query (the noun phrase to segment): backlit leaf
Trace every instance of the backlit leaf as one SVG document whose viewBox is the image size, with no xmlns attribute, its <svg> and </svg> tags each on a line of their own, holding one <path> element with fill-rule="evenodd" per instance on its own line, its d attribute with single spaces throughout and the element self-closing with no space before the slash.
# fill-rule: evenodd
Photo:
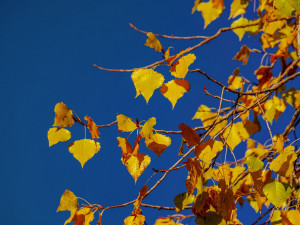
<svg viewBox="0 0 300 225">
<path fill-rule="evenodd" d="M 139 143 L 141 139 L 141 136 L 139 135 L 135 143 L 133 150 L 127 139 L 119 137 L 117 137 L 119 145 L 120 148 L 121 146 L 122 152 L 122 156 L 121 160 L 122 162 L 126 167 L 128 171 L 132 176 L 136 182 L 138 178 L 144 171 L 149 164 L 150 164 L 151 158 L 147 155 L 142 154 L 138 152 L 139 147 Z"/>
<path fill-rule="evenodd" d="M 145 221 L 145 216 L 140 214 L 134 214 L 128 217 L 124 220 L 124 225 L 143 225 Z"/>
<path fill-rule="evenodd" d="M 273 98 L 265 102 L 265 103 L 263 106 L 265 110 L 265 115 L 267 120 L 268 120 L 271 124 L 274 118 L 276 122 L 277 120 L 281 114 L 285 111 L 286 107 L 286 104 L 283 99 L 279 99 L 277 96 L 273 96 Z"/>
<path fill-rule="evenodd" d="M 147 147 L 153 151 L 158 155 L 158 157 L 162 154 L 167 147 L 171 145 L 171 139 L 163 134 L 156 133 L 152 135 L 151 139 L 146 139 L 145 142 Z"/>
<path fill-rule="evenodd" d="M 48 135 L 49 147 L 60 142 L 68 141 L 71 137 L 71 132 L 66 129 L 62 128 L 50 128 L 48 131 Z"/>
<path fill-rule="evenodd" d="M 193 203 L 195 197 L 193 196 L 195 195 L 189 195 L 189 194 L 185 192 L 186 193 L 183 193 L 176 195 L 174 199 L 175 209 L 177 213 L 181 211 L 188 205 L 192 203 Z"/>
<path fill-rule="evenodd" d="M 297 158 L 297 155 L 294 150 L 294 146 L 288 146 L 270 163 L 270 169 L 274 171 L 278 174 L 285 177 L 289 177 L 291 176 L 294 169 L 294 162 Z"/>
<path fill-rule="evenodd" d="M 142 94 L 148 104 L 149 99 L 150 99 L 154 92 L 154 90 L 158 89 L 163 84 L 164 80 L 164 76 L 161 74 L 157 72 L 152 69 L 137 69 L 132 73 L 131 77 L 133 82 L 136 89 L 136 97 L 137 97 L 141 94 Z"/>
<path fill-rule="evenodd" d="M 290 88 L 290 89 L 282 93 L 282 96 L 285 100 L 287 102 L 291 105 L 296 109 L 300 106 L 300 90 L 297 90 L 293 88 Z"/>
<path fill-rule="evenodd" d="M 65 224 L 70 223 L 73 219 L 78 209 L 78 199 L 75 195 L 74 193 L 67 189 L 63 194 L 61 198 L 59 208 L 58 206 L 57 212 L 62 211 L 70 211 L 71 214 L 69 219 L 65 221 L 64 225 Z"/>
<path fill-rule="evenodd" d="M 94 219 L 94 215 L 93 211 L 89 208 L 84 207 L 82 208 L 76 212 L 75 216 L 73 220 L 75 222 L 74 225 L 90 225 L 90 224 Z"/>
<path fill-rule="evenodd" d="M 300 219 L 300 211 L 299 209 L 297 210 L 289 210 L 287 213 L 287 217 L 288 219 L 293 225 L 299 223 Z"/>
<path fill-rule="evenodd" d="M 233 59 L 236 60 L 240 61 L 244 64 L 242 65 L 246 65 L 248 62 L 249 57 L 251 52 L 249 48 L 248 49 L 247 45 L 243 45 L 240 50 L 235 56 Z"/>
<path fill-rule="evenodd" d="M 197 157 L 208 165 L 210 164 L 212 160 L 217 154 L 219 152 L 223 149 L 223 142 L 210 139 L 206 141 L 197 145 L 194 152 L 196 156 Z"/>
<path fill-rule="evenodd" d="M 119 132 L 128 132 L 135 131 L 133 130 L 137 129 L 137 127 L 136 123 L 132 121 L 132 119 L 122 114 L 118 114 L 120 115 L 117 115 L 118 128 Z"/>
<path fill-rule="evenodd" d="M 167 217 L 165 218 L 160 218 L 156 220 L 154 225 L 176 225 L 175 223 L 171 218 Z"/>
<path fill-rule="evenodd" d="M 276 8 L 277 8 L 278 12 L 282 18 L 283 17 L 291 16 L 296 9 L 295 9 L 291 3 L 292 1 L 296 2 L 299 0 L 274 0 L 274 3 L 273 3 Z"/>
<path fill-rule="evenodd" d="M 248 0 L 233 0 L 232 4 L 231 5 L 231 10 L 229 19 L 230 18 L 235 18 L 236 16 L 245 14 L 247 6 L 248 6 L 249 2 Z"/>
<path fill-rule="evenodd" d="M 244 82 L 241 77 L 237 76 L 239 75 L 239 70 L 238 68 L 233 71 L 233 75 L 229 76 L 228 81 L 228 87 L 232 89 L 241 89 L 243 88 Z"/>
<path fill-rule="evenodd" d="M 262 85 L 272 79 L 273 75 L 271 71 L 274 68 L 271 66 L 262 66 L 260 67 L 259 68 L 259 69 L 255 71 L 255 74 L 258 80 L 260 85 Z"/>
<path fill-rule="evenodd" d="M 174 79 L 165 84 L 163 84 L 160 90 L 163 95 L 171 102 L 173 109 L 177 101 L 177 100 L 183 96 L 184 94 L 190 90 L 190 86 L 189 82 L 185 80 L 175 79 Z"/>
<path fill-rule="evenodd" d="M 187 55 L 186 55 L 181 58 L 175 63 L 171 66 L 170 70 L 172 75 L 178 78 L 185 78 L 186 75 L 189 69 L 187 68 L 195 61 L 196 57 L 194 54 L 189 54 Z"/>
<path fill-rule="evenodd" d="M 74 158 L 75 158 L 80 162 L 82 167 L 83 167 L 85 163 L 95 155 L 100 149 L 100 143 L 90 139 L 80 139 L 82 140 L 78 140 L 70 144 L 69 148 L 69 152 L 73 154 Z"/>
<path fill-rule="evenodd" d="M 208 2 L 202 2 L 199 4 L 198 5 L 197 10 L 201 12 L 205 23 L 204 28 L 205 28 L 213 21 L 218 18 L 219 18 L 223 11 L 224 7 L 224 1 L 222 0 L 211 0 Z M 217 4 L 214 2 L 223 2 L 223 4 Z"/>
<path fill-rule="evenodd" d="M 266 195 L 268 199 L 276 208 L 280 208 L 286 201 L 290 196 L 291 194 L 291 188 L 288 186 L 282 183 L 277 181 L 273 181 L 273 182 L 266 185 L 263 189 L 264 194 Z"/>
<path fill-rule="evenodd" d="M 186 169 L 188 170 L 189 174 L 185 182 L 188 195 L 193 194 L 193 193 L 197 187 L 198 191 L 200 189 L 202 189 L 202 175 L 204 172 L 200 164 L 199 160 L 190 158 L 188 158 L 186 164 Z"/>
<path fill-rule="evenodd" d="M 140 133 L 143 138 L 148 139 L 152 138 L 153 134 L 153 127 L 156 123 L 156 119 L 155 117 L 151 117 L 143 126 L 141 130 L 141 133 Z"/>
<path fill-rule="evenodd" d="M 55 120 L 53 126 L 67 127 L 71 127 L 74 123 L 73 115 L 72 110 L 71 110 L 62 102 L 58 103 L 57 103 L 54 110 L 55 112 Z"/>
<path fill-rule="evenodd" d="M 241 28 L 233 29 L 233 32 L 236 33 L 240 40 L 241 40 L 246 32 L 248 32 L 250 34 L 255 34 L 258 30 L 258 25 L 252 25 L 254 26 L 249 26 Z M 256 20 L 254 21 L 249 20 L 243 17 L 242 17 L 237 20 L 234 21 L 231 25 L 231 27 L 237 27 L 246 25 L 250 25 L 255 23 L 257 22 Z"/>
<path fill-rule="evenodd" d="M 200 137 L 199 136 L 192 128 L 187 125 L 183 123 L 182 122 L 179 126 L 179 128 L 182 132 L 181 133 L 182 136 L 186 142 L 188 147 L 197 145 L 200 141 Z"/>
<path fill-rule="evenodd" d="M 156 37 L 152 32 L 148 32 L 147 34 L 148 38 L 146 41 L 146 43 L 144 45 L 154 49 L 156 51 L 161 52 L 162 48 L 162 46 L 158 39 Z"/>
<path fill-rule="evenodd" d="M 93 139 L 98 138 L 99 138 L 100 133 L 97 126 L 94 121 L 93 121 L 91 117 L 87 116 L 85 116 L 84 118 L 87 122 L 88 120 L 88 124 L 87 126 L 91 134 Z"/>
<path fill-rule="evenodd" d="M 251 156 L 247 157 L 247 158 L 246 162 L 250 172 L 255 172 L 261 169 L 262 167 L 263 169 L 264 164 L 261 160 L 256 157 L 252 156 Z"/>
</svg>

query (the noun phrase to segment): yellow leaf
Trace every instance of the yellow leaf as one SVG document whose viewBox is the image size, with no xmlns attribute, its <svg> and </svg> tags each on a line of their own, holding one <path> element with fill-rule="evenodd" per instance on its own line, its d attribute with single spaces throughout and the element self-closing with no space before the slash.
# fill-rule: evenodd
<svg viewBox="0 0 300 225">
<path fill-rule="evenodd" d="M 128 132 L 135 131 L 133 130 L 137 129 L 137 127 L 136 123 L 132 121 L 132 119 L 122 114 L 118 114 L 120 115 L 117 115 L 118 128 L 119 132 Z"/>
<path fill-rule="evenodd" d="M 253 195 L 248 195 L 247 198 L 248 203 L 249 203 L 256 212 L 257 214 L 259 210 L 258 204 Z"/>
<path fill-rule="evenodd" d="M 141 130 L 141 133 L 140 133 L 143 138 L 145 138 L 145 140 L 150 139 L 152 138 L 153 134 L 153 127 L 156 123 L 156 119 L 155 117 L 151 117 L 143 126 Z"/>
<path fill-rule="evenodd" d="M 165 84 L 162 85 L 161 89 L 160 89 L 162 94 L 171 102 L 172 106 L 173 109 L 175 105 L 176 104 L 178 99 L 182 97 L 184 94 L 190 90 L 190 86 L 189 82 L 185 80 L 175 79 L 174 79 Z"/>
<path fill-rule="evenodd" d="M 224 4 L 215 4 L 216 0 L 211 0 L 208 2 L 202 2 L 199 4 L 198 5 L 197 10 L 201 12 L 205 23 L 204 28 L 206 28 L 210 23 L 216 19 L 221 16 L 222 13 L 224 8 Z"/>
<path fill-rule="evenodd" d="M 290 210 L 287 212 L 287 216 L 290 222 L 294 225 L 298 223 L 299 223 L 300 219 L 300 213 L 299 209 L 297 210 Z"/>
<path fill-rule="evenodd" d="M 265 103 L 263 106 L 265 110 L 265 116 L 267 120 L 271 123 L 275 117 L 275 121 L 277 121 L 278 117 L 284 112 L 286 108 L 286 104 L 283 99 L 279 99 L 277 96 L 273 96 L 273 98 L 265 102 Z"/>
<path fill-rule="evenodd" d="M 286 101 L 296 109 L 300 106 L 300 90 L 297 90 L 293 88 L 290 88 L 290 89 L 282 93 L 282 96 L 285 100 Z"/>
<path fill-rule="evenodd" d="M 174 201 L 173 199 L 175 205 L 175 209 L 177 213 L 181 211 L 188 205 L 192 203 L 193 203 L 195 197 L 193 196 L 195 195 L 190 195 L 187 193 L 182 193 L 175 196 Z"/>
<path fill-rule="evenodd" d="M 264 194 L 266 195 L 268 199 L 276 208 L 280 208 L 286 201 L 291 195 L 291 187 L 287 185 L 277 181 L 273 181 L 273 182 L 266 185 L 263 189 Z"/>
<path fill-rule="evenodd" d="M 233 75 L 229 76 L 228 81 L 228 87 L 232 89 L 242 89 L 244 84 L 244 82 L 241 77 L 237 76 L 239 75 L 239 68 L 237 68 L 233 71 Z"/>
<path fill-rule="evenodd" d="M 92 119 L 92 118 L 87 115 L 87 116 L 84 117 L 85 120 L 88 121 L 88 125 L 87 126 L 90 132 L 93 139 L 98 138 L 99 138 L 99 135 L 100 133 L 97 126 L 93 120 Z"/>
<path fill-rule="evenodd" d="M 282 225 L 282 221 L 281 214 L 280 210 L 274 210 L 272 214 L 271 220 L 272 224 L 281 225 Z"/>
<path fill-rule="evenodd" d="M 168 60 L 168 64 L 171 66 L 176 59 L 177 59 L 184 54 L 190 51 L 190 47 L 184 50 L 182 50 L 177 54 L 171 57 L 168 57 L 167 62 Z"/>
<path fill-rule="evenodd" d="M 140 214 L 134 214 L 128 217 L 124 220 L 124 225 L 143 225 L 145 221 L 145 216 Z"/>
<path fill-rule="evenodd" d="M 212 160 L 217 154 L 219 152 L 223 149 L 223 142 L 210 139 L 206 141 L 197 145 L 194 152 L 196 156 L 197 157 L 204 162 L 208 166 L 211 162 Z"/>
<path fill-rule="evenodd" d="M 194 5 L 194 7 L 192 9 L 192 14 L 196 11 L 198 6 L 202 1 L 203 0 L 195 0 Z"/>
<path fill-rule="evenodd" d="M 249 57 L 251 52 L 249 48 L 248 49 L 247 45 L 243 45 L 240 50 L 235 56 L 233 59 L 236 60 L 240 61 L 244 64 L 242 65 L 246 65 L 248 62 Z"/>
<path fill-rule="evenodd" d="M 205 126 L 209 126 L 213 124 L 217 117 L 217 113 L 213 113 L 208 107 L 204 105 L 200 105 L 198 108 L 198 109 L 193 118 L 194 119 L 200 119 L 204 127 Z M 223 121 L 215 126 L 215 128 L 208 134 L 212 137 L 220 131 L 227 125 L 227 121 L 223 120 L 225 121 Z M 219 116 L 218 121 L 221 119 Z"/>
<path fill-rule="evenodd" d="M 170 56 L 170 49 L 172 48 L 173 49 L 175 48 L 171 46 L 171 47 L 170 46 L 167 50 L 167 52 L 166 50 L 164 56 L 165 60 L 168 60 Z"/>
<path fill-rule="evenodd" d="M 162 48 L 162 46 L 158 39 L 156 37 L 152 32 L 148 32 L 147 34 L 148 38 L 146 41 L 146 43 L 144 45 L 154 49 L 156 51 L 161 52 Z"/>
<path fill-rule="evenodd" d="M 72 192 L 67 189 L 63 194 L 61 198 L 59 208 L 58 206 L 57 212 L 62 211 L 70 211 L 71 214 L 69 219 L 65 221 L 64 225 L 65 224 L 70 223 L 73 219 L 78 209 L 78 199 L 73 192 Z"/>
<path fill-rule="evenodd" d="M 131 174 L 135 181 L 136 182 L 138 178 L 144 171 L 151 161 L 151 158 L 147 155 L 142 154 L 138 152 L 139 145 L 140 139 L 141 141 L 141 137 L 140 134 L 135 142 L 135 145 L 133 149 L 133 150 L 127 139 L 119 137 L 118 138 L 117 136 L 119 148 L 120 146 L 122 150 L 122 156 L 121 160 L 123 164 L 127 167 L 128 172 Z"/>
<path fill-rule="evenodd" d="M 55 120 L 53 126 L 67 127 L 71 127 L 74 123 L 73 115 L 72 110 L 69 109 L 64 103 L 60 102 L 61 103 L 57 103 L 54 110 L 55 112 Z"/>
<path fill-rule="evenodd" d="M 196 57 L 194 54 L 189 54 L 187 55 L 186 55 L 181 58 L 175 63 L 171 66 L 170 70 L 172 75 L 178 78 L 182 78 L 184 79 L 188 71 L 188 67 L 195 61 Z"/>
<path fill-rule="evenodd" d="M 270 163 L 270 169 L 274 171 L 278 174 L 285 177 L 289 177 L 291 176 L 294 169 L 294 162 L 297 158 L 297 154 L 294 151 L 294 146 L 288 146 Z"/>
<path fill-rule="evenodd" d="M 152 69 L 137 69 L 132 73 L 131 77 L 133 82 L 136 89 L 136 97 L 138 97 L 141 93 L 145 99 L 147 103 L 157 88 L 161 87 L 164 81 L 164 76 L 161 74 L 157 72 Z"/>
<path fill-rule="evenodd" d="M 188 158 L 186 164 L 186 169 L 188 170 L 189 174 L 185 182 L 187 191 L 188 196 L 189 195 L 193 194 L 193 193 L 196 188 L 201 189 L 202 189 L 202 176 L 204 172 L 200 164 L 199 160 L 190 158 Z"/>
<path fill-rule="evenodd" d="M 50 128 L 48 131 L 48 135 L 49 147 L 60 142 L 68 141 L 71 137 L 71 132 L 66 129 L 62 128 Z"/>
<path fill-rule="evenodd" d="M 145 142 L 147 147 L 153 151 L 158 155 L 158 157 L 162 154 L 167 147 L 171 145 L 171 139 L 168 137 L 164 135 L 157 133 L 156 133 L 150 138 L 152 139 L 146 139 Z"/>
<path fill-rule="evenodd" d="M 171 218 L 167 217 L 165 218 L 161 218 L 157 219 L 154 225 L 176 225 L 175 223 Z"/>
<path fill-rule="evenodd" d="M 258 25 L 252 25 L 254 26 L 249 26 L 242 28 L 233 29 L 233 32 L 236 33 L 240 40 L 241 40 L 246 32 L 250 33 L 251 34 L 255 34 L 258 30 Z M 254 20 L 252 21 L 247 19 L 243 17 L 242 17 L 237 20 L 236 20 L 232 23 L 231 27 L 235 27 L 247 25 L 253 24 L 257 22 L 259 20 Z"/>
<path fill-rule="evenodd" d="M 229 19 L 231 18 L 235 18 L 236 16 L 245 14 L 247 6 L 248 6 L 249 2 L 248 0 L 233 0 L 232 4 L 231 5 L 231 12 L 229 18 Z"/>
<path fill-rule="evenodd" d="M 80 139 L 82 140 L 78 140 L 70 144 L 69 148 L 69 152 L 72 153 L 75 158 L 80 162 L 82 167 L 83 167 L 85 163 L 95 155 L 100 149 L 100 143 L 90 139 Z"/>
<path fill-rule="evenodd" d="M 75 222 L 74 225 L 90 225 L 90 221 L 91 223 L 94 219 L 94 215 L 93 211 L 89 208 L 84 207 L 82 208 L 76 212 L 75 216 L 73 220 Z"/>
</svg>

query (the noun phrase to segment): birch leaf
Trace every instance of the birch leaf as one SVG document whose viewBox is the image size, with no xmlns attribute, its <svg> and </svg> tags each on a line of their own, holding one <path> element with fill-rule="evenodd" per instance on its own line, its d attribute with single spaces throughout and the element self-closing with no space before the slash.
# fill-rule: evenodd
<svg viewBox="0 0 300 225">
<path fill-rule="evenodd" d="M 186 55 L 181 58 L 175 63 L 171 66 L 170 70 L 172 75 L 176 77 L 177 78 L 182 78 L 184 79 L 189 70 L 189 66 L 195 61 L 196 57 L 194 54 L 190 54 Z"/>
<path fill-rule="evenodd" d="M 156 51 L 161 52 L 162 48 L 162 46 L 158 39 L 156 37 L 152 32 L 148 32 L 147 34 L 148 38 L 146 41 L 146 43 L 144 45 L 154 49 Z"/>
<path fill-rule="evenodd" d="M 264 194 L 266 195 L 268 199 L 276 208 L 280 208 L 286 201 L 290 196 L 291 194 L 291 189 L 289 186 L 285 185 L 282 183 L 277 181 L 273 181 L 273 182 L 266 185 L 263 189 Z"/>
<path fill-rule="evenodd" d="M 70 211 L 71 215 L 70 214 L 70 218 L 65 221 L 64 225 L 68 223 L 72 222 L 73 219 L 78 209 L 78 199 L 74 193 L 67 189 L 63 194 L 61 198 L 59 208 L 58 206 L 57 212 L 62 211 Z"/>
<path fill-rule="evenodd" d="M 58 143 L 59 142 L 63 142 L 68 141 L 71 137 L 71 132 L 66 129 L 62 128 L 50 128 L 48 131 L 48 135 L 49 147 L 51 147 L 53 145 Z"/>
<path fill-rule="evenodd" d="M 58 103 L 57 103 L 54 110 L 55 112 L 55 120 L 53 126 L 67 127 L 71 127 L 74 123 L 73 115 L 72 110 L 71 110 L 62 102 Z"/>
<path fill-rule="evenodd" d="M 84 117 L 85 120 L 88 121 L 88 125 L 87 126 L 90 132 L 93 139 L 98 138 L 99 138 L 100 133 L 98 128 L 94 121 L 93 122 L 92 118 L 87 115 L 87 116 Z"/>
<path fill-rule="evenodd" d="M 133 130 L 137 129 L 137 127 L 136 123 L 132 121 L 132 119 L 122 114 L 119 114 L 118 116 L 117 114 L 118 129 L 119 132 L 130 132 L 135 131 Z"/>
</svg>

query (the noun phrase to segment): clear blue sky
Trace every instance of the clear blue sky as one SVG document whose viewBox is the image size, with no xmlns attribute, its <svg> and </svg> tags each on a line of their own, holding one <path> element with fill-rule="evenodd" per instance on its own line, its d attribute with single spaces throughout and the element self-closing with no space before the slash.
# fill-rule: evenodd
<svg viewBox="0 0 300 225">
<path fill-rule="evenodd" d="M 62 224 L 69 216 L 68 212 L 56 212 L 60 198 L 66 188 L 92 203 L 97 203 L 105 206 L 119 204 L 135 199 L 139 190 L 153 173 L 151 168 L 166 169 L 178 159 L 179 137 L 171 136 L 172 144 L 160 158 L 142 146 L 140 152 L 151 155 L 152 161 L 135 186 L 132 178 L 120 161 L 121 151 L 117 145 L 117 126 L 101 129 L 101 150 L 95 157 L 87 162 L 83 169 L 68 151 L 69 142 L 58 144 L 48 149 L 47 132 L 54 122 L 54 105 L 59 102 L 64 102 L 82 118 L 86 115 L 91 116 L 97 124 L 106 124 L 115 120 L 117 112 L 141 120 L 146 120 L 153 116 L 157 118 L 157 129 L 178 130 L 178 124 L 183 122 L 191 126 L 200 126 L 201 122 L 191 120 L 200 103 L 216 108 L 218 102 L 203 95 L 203 84 L 215 95 L 220 95 L 221 89 L 197 74 L 189 74 L 186 79 L 191 82 L 191 91 L 184 98 L 180 99 L 173 111 L 170 103 L 157 90 L 147 106 L 142 96 L 135 99 L 135 90 L 129 73 L 120 73 L 100 71 L 92 66 L 94 63 L 109 68 L 132 68 L 150 64 L 161 59 L 161 55 L 144 45 L 146 36 L 131 29 L 128 25 L 129 21 L 139 28 L 156 33 L 171 34 L 182 36 L 199 35 L 212 35 L 220 26 L 230 26 L 228 4 L 222 17 L 203 31 L 203 21 L 200 13 L 190 14 L 194 1 L 166 0 L 141 1 L 141 0 L 116 1 L 76 0 L 52 1 L 38 0 L 1 0 L 0 5 L 0 37 L 1 111 L 1 139 L 0 176 L 1 224 L 6 225 L 26 224 L 35 225 L 47 225 Z M 227 84 L 227 78 L 237 66 L 242 67 L 240 63 L 232 59 L 242 44 L 248 43 L 251 48 L 260 48 L 258 42 L 246 37 L 240 42 L 235 34 L 228 32 L 194 52 L 198 59 L 190 68 L 200 68 L 223 83 Z M 188 173 L 184 169 L 169 175 L 161 185 L 144 201 L 151 204 L 173 206 L 173 196 L 186 191 L 184 181 Z M 104 213 L 103 224 L 117 225 L 123 223 L 124 218 L 130 215 L 133 207 L 129 206 L 124 208 L 108 210 Z M 196 44 L 199 40 L 188 41 L 160 39 L 163 47 L 174 46 L 176 52 Z M 158 216 L 169 215 L 174 212 L 157 211 L 152 209 L 143 209 L 148 225 L 153 224 Z M 246 205 L 238 211 L 240 220 L 253 222 L 254 210 Z M 84 128 L 77 124 L 71 128 L 73 142 L 84 137 Z M 258 68 L 261 59 L 256 55 L 251 55 L 249 65 Z M 255 77 L 250 69 L 242 68 L 243 75 L 249 79 L 255 81 Z M 275 130 L 279 133 L 285 128 L 274 125 Z M 153 185 L 160 175 L 156 175 L 148 185 Z M 171 78 L 166 69 L 162 69 L 169 81 Z M 193 224 L 194 218 L 183 222 Z M 282 124 L 286 124 L 287 120 L 282 119 Z M 289 110 L 286 119 L 293 111 Z M 241 157 L 243 153 L 235 153 Z M 132 136 L 131 143 L 135 140 Z"/>
</svg>

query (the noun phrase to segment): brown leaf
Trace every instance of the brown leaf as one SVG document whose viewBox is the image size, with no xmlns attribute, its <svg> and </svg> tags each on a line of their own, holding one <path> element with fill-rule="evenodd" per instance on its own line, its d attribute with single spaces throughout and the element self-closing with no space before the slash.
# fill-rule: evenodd
<svg viewBox="0 0 300 225">
<path fill-rule="evenodd" d="M 191 128 L 187 125 L 183 123 L 182 122 L 179 126 L 179 129 L 182 130 L 182 133 L 181 133 L 183 137 L 186 142 L 188 147 L 197 145 L 200 142 L 200 138 L 198 134 Z"/>
<path fill-rule="evenodd" d="M 247 46 L 248 45 L 243 45 L 240 50 L 235 56 L 233 59 L 236 60 L 240 61 L 244 64 L 242 65 L 246 65 L 248 61 L 249 57 L 251 51 L 250 50 Z"/>
<path fill-rule="evenodd" d="M 93 139 L 98 138 L 99 138 L 99 135 L 100 133 L 97 126 L 93 120 L 92 119 L 92 118 L 87 115 L 87 116 L 84 117 L 85 120 L 88 121 L 88 125 L 87 126 L 91 134 Z"/>
<path fill-rule="evenodd" d="M 273 67 L 267 66 L 263 66 L 259 67 L 259 69 L 255 71 L 255 75 L 256 75 L 259 82 L 259 84 L 260 86 L 272 79 L 273 75 L 271 71 L 272 68 L 273 70 Z"/>
</svg>

